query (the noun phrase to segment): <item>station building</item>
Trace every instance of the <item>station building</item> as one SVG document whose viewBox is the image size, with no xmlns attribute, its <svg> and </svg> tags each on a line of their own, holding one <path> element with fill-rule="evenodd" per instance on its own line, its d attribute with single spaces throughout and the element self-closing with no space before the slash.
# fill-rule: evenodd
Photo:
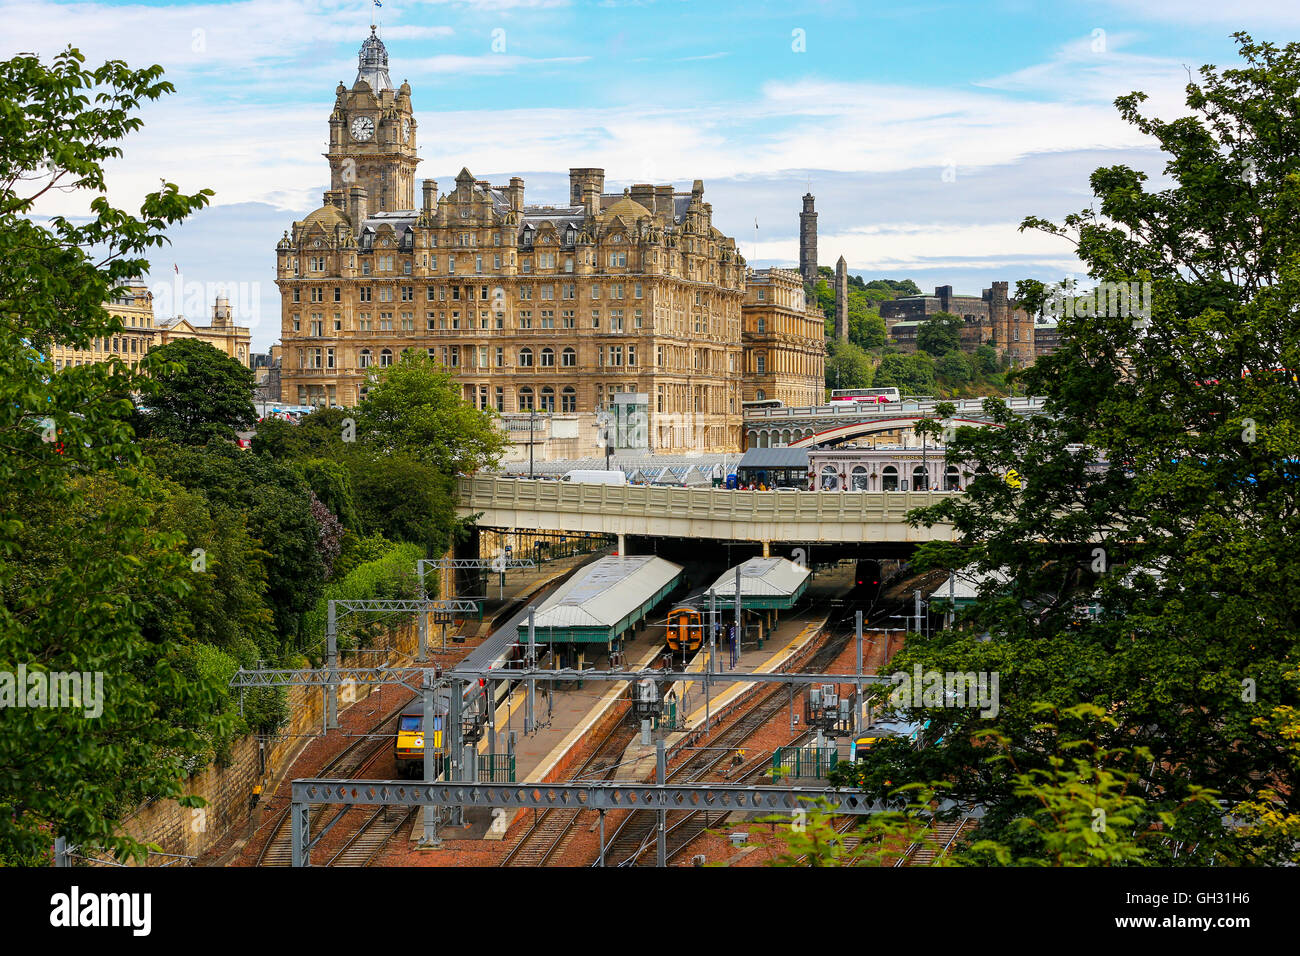
<svg viewBox="0 0 1300 956">
<path fill-rule="evenodd" d="M 855 491 L 964 490 L 969 479 L 969 470 L 954 464 L 945 464 L 943 447 L 895 444 L 883 444 L 875 446 L 846 446 L 808 449 L 809 471 L 814 477 L 814 488 L 823 491 Z"/>
</svg>

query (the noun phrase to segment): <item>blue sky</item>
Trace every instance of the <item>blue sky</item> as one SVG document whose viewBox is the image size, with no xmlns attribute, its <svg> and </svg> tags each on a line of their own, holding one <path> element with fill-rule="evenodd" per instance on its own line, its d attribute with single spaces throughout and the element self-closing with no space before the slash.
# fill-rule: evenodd
<svg viewBox="0 0 1300 956">
<path fill-rule="evenodd" d="M 131 207 L 163 177 L 185 190 L 216 189 L 215 204 L 174 231 L 171 247 L 156 256 L 151 280 L 191 284 L 171 311 L 200 315 L 210 303 L 208 283 L 241 283 L 256 350 L 279 338 L 273 245 L 290 223 L 318 206 L 329 176 L 323 153 L 335 84 L 355 79 L 357 50 L 374 13 L 388 49 L 394 82 L 410 81 L 421 140 L 421 173 L 447 186 L 462 166 L 497 183 L 521 174 L 528 202 L 563 201 L 569 166 L 604 166 L 610 191 L 637 182 L 704 182 L 715 220 L 755 266 L 796 262 L 799 198 L 811 185 L 820 213 L 820 259 L 829 266 L 843 253 L 853 272 L 977 292 L 995 279 L 1057 279 L 1081 274 L 1067 242 L 1016 230 L 1026 214 L 1058 218 L 1090 204 L 1087 176 L 1096 166 L 1125 163 L 1159 176 L 1163 161 L 1150 142 L 1119 120 L 1112 99 L 1135 88 L 1151 94 L 1148 111 L 1168 118 L 1181 113 L 1188 67 L 1235 62 L 1234 29 L 1285 43 L 1300 25 L 1300 6 L 1284 2 L 1184 0 L 1053 2 L 689 2 L 685 0 L 385 0 L 384 6 L 333 0 L 78 2 L 0 0 L 0 57 L 28 50 L 48 57 L 71 42 L 93 63 L 110 57 L 164 66 L 178 93 L 144 110 L 145 128 L 126 142 L 126 156 L 110 166 L 110 200 Z M 60 194 L 38 211 L 73 215 L 84 209 L 89 197 Z"/>
</svg>

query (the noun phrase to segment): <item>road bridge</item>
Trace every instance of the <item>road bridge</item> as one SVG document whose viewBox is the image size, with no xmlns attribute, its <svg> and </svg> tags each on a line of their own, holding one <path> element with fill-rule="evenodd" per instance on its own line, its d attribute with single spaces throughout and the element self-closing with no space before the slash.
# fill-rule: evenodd
<svg viewBox="0 0 1300 956">
<path fill-rule="evenodd" d="M 910 527 L 903 518 L 908 511 L 942 501 L 950 492 L 863 492 L 747 491 L 707 488 L 620 486 L 482 476 L 458 479 L 458 513 L 462 516 L 478 515 L 477 525 L 488 528 L 600 533 L 611 535 L 781 543 L 916 543 L 932 540 L 955 540 L 952 526 Z"/>
<path fill-rule="evenodd" d="M 743 416 L 747 448 L 785 446 L 803 443 L 819 434 L 861 424 L 867 427 L 852 434 L 864 434 L 891 430 L 927 418 L 934 419 L 939 400 L 911 400 L 876 406 L 847 402 L 837 402 L 819 406 L 758 409 L 747 410 Z M 956 417 L 966 424 L 987 424 L 990 420 L 984 412 L 983 399 L 952 400 Z M 1041 414 L 1045 399 L 1038 397 L 1001 399 L 1012 412 L 1021 415 Z"/>
</svg>

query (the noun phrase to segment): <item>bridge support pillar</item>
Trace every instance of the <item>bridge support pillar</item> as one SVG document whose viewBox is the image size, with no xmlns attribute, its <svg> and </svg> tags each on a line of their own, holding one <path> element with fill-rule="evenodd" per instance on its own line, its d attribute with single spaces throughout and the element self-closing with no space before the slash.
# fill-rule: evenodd
<svg viewBox="0 0 1300 956">
<path fill-rule="evenodd" d="M 625 555 L 626 551 L 625 540 L 625 536 L 622 532 L 617 535 L 617 552 L 619 556 Z"/>
<path fill-rule="evenodd" d="M 767 558 L 771 557 L 770 550 L 770 541 L 762 541 L 762 557 Z"/>
</svg>

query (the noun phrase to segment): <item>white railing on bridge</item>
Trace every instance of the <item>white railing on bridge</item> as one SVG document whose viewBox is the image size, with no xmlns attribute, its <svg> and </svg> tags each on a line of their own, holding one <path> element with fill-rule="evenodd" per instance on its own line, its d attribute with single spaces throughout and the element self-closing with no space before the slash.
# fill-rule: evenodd
<svg viewBox="0 0 1300 956">
<path fill-rule="evenodd" d="M 797 419 L 828 418 L 884 417 L 933 411 L 937 405 L 946 400 L 936 399 L 927 401 L 906 400 L 884 405 L 868 405 L 850 402 L 836 402 L 818 406 L 786 407 L 745 410 L 744 422 L 763 422 L 775 419 L 784 421 Z M 1037 412 L 1043 408 L 1044 399 L 1040 397 L 1001 398 L 1010 410 L 1025 413 Z M 984 398 L 974 399 L 949 400 L 954 406 L 957 414 L 982 413 Z"/>
</svg>

